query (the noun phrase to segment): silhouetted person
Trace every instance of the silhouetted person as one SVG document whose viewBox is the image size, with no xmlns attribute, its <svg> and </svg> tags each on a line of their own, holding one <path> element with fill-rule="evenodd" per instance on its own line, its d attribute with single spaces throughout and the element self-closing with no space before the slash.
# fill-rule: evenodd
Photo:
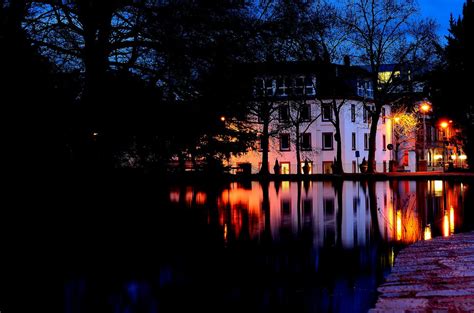
<svg viewBox="0 0 474 313">
<path fill-rule="evenodd" d="M 276 158 L 275 163 L 273 169 L 274 167 L 274 173 L 278 175 L 279 174 L 281 173 L 281 167 L 277 159 Z"/>
<path fill-rule="evenodd" d="M 367 171 L 368 167 L 368 163 L 365 158 L 366 157 L 364 157 L 360 165 L 360 171 L 361 173 L 365 173 Z"/>
<path fill-rule="evenodd" d="M 303 166 L 303 172 L 305 175 L 309 174 L 309 171 L 310 169 L 308 160 L 306 159 Z"/>
</svg>

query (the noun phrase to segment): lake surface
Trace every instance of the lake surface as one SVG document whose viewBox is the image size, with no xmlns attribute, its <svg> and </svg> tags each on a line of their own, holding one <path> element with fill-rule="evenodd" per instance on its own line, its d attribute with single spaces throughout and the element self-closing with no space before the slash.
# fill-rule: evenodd
<svg viewBox="0 0 474 313">
<path fill-rule="evenodd" d="M 470 210 L 473 198 L 470 184 L 450 181 L 324 182 L 295 182 L 282 181 L 263 184 L 258 182 L 234 183 L 225 186 L 201 184 L 169 186 L 156 191 L 152 188 L 135 192 L 120 191 L 113 202 L 127 211 L 118 213 L 109 208 L 111 200 L 104 200 L 103 207 L 109 213 L 98 216 L 96 222 L 83 221 L 87 235 L 74 238 L 64 287 L 66 312 L 276 312 L 365 312 L 375 305 L 377 294 L 376 289 L 390 271 L 398 251 L 408 244 L 438 236 L 446 236 L 474 229 L 474 214 Z"/>
</svg>

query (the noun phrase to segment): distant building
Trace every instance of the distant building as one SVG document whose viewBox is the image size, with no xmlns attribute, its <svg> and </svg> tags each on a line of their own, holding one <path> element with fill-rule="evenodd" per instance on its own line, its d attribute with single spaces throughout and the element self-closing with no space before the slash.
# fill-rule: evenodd
<svg viewBox="0 0 474 313">
<path fill-rule="evenodd" d="M 266 101 L 274 108 L 270 125 L 269 160 L 270 173 L 273 173 L 273 165 L 277 159 L 283 174 L 297 174 L 297 166 L 301 167 L 308 161 L 310 173 L 331 173 L 336 156 L 335 128 L 331 121 L 335 118 L 330 102 L 343 103 L 340 114 L 340 126 L 342 149 L 342 164 L 345 172 L 359 172 L 359 165 L 363 159 L 368 159 L 369 139 L 371 120 L 368 110 L 373 108 L 373 88 L 366 71 L 362 67 L 351 66 L 346 59 L 346 65 L 326 65 L 307 63 L 258 64 L 244 70 L 250 71 L 253 81 L 253 102 L 258 105 Z M 391 153 L 386 146 L 392 142 L 392 124 L 390 118 L 390 105 L 384 105 L 378 124 L 376 143 L 376 171 L 381 172 L 388 171 L 388 165 L 391 158 Z M 261 144 L 245 154 L 230 159 L 231 167 L 236 168 L 245 164 L 250 164 L 252 174 L 260 170 L 262 157 Z M 298 117 L 301 121 L 299 125 L 300 139 L 301 163 L 297 165 L 296 150 L 296 126 L 292 122 Z M 257 117 L 249 117 L 249 121 L 259 132 L 263 129 Z"/>
</svg>

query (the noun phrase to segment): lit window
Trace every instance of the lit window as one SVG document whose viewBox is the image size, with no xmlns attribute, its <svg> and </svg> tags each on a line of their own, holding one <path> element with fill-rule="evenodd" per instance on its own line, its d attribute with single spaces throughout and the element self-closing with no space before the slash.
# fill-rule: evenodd
<svg viewBox="0 0 474 313">
<path fill-rule="evenodd" d="M 381 84 L 383 84 L 391 82 L 391 78 L 395 78 L 400 76 L 400 72 L 398 71 L 393 72 L 393 77 L 391 71 L 388 71 L 384 72 L 380 72 L 378 75 L 378 79 Z"/>
</svg>

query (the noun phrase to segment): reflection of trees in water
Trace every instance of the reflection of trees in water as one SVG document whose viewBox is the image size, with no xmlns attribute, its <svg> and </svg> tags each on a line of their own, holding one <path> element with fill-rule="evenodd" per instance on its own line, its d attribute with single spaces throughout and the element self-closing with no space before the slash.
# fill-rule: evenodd
<svg viewBox="0 0 474 313">
<path fill-rule="evenodd" d="M 449 225 L 450 233 L 460 226 L 459 213 L 462 208 L 462 194 L 460 184 L 444 183 L 445 193 L 433 191 L 433 182 L 394 181 L 386 182 L 366 181 L 356 182 L 340 181 L 323 182 L 305 180 L 298 182 L 281 181 L 269 182 L 251 182 L 247 184 L 233 183 L 218 192 L 211 192 L 212 188 L 204 194 L 202 190 L 181 187 L 181 193 L 188 193 L 184 196 L 170 195 L 170 199 L 180 199 L 181 205 L 202 206 L 204 200 L 208 215 L 208 224 L 213 225 L 217 222 L 222 232 L 226 232 L 226 238 L 236 240 L 243 236 L 253 240 L 279 241 L 283 238 L 305 238 L 313 241 L 315 247 L 328 245 L 348 248 L 383 241 L 393 241 L 407 243 L 422 239 L 428 225 L 434 229 L 433 237 L 442 233 L 443 222 L 446 210 L 452 210 L 447 215 L 453 220 Z"/>
</svg>

